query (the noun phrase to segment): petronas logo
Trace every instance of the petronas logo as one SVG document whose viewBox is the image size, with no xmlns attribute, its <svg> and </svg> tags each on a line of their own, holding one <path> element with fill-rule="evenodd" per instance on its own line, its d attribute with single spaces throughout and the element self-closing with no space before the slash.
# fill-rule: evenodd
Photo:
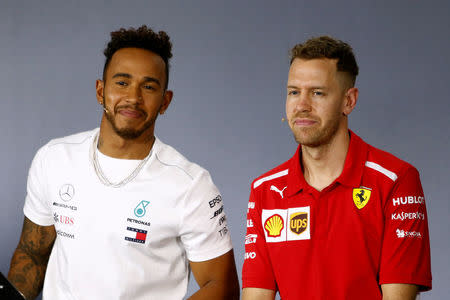
<svg viewBox="0 0 450 300">
<path fill-rule="evenodd" d="M 149 201 L 142 200 L 136 207 L 134 210 L 134 213 L 136 217 L 143 217 L 146 213 L 146 207 L 148 206 L 149 202 Z"/>
</svg>

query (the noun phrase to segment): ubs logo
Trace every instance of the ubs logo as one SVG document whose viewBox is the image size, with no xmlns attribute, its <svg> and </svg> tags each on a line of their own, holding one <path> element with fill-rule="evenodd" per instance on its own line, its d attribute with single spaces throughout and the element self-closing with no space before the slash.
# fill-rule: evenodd
<svg viewBox="0 0 450 300">
<path fill-rule="evenodd" d="M 308 213 L 300 212 L 296 213 L 295 213 L 290 216 L 290 230 L 296 234 L 299 235 L 304 232 L 307 228 L 308 222 Z"/>
<path fill-rule="evenodd" d="M 69 184 L 65 184 L 61 186 L 59 190 L 59 195 L 62 200 L 66 202 L 70 201 L 74 196 L 75 192 L 73 185 Z"/>
</svg>

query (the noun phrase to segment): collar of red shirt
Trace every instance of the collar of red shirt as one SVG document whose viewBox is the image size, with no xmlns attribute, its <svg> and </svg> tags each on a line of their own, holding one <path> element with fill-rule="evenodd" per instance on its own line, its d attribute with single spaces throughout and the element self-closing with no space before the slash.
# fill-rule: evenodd
<svg viewBox="0 0 450 300">
<path fill-rule="evenodd" d="M 357 135 L 350 130 L 349 129 L 350 137 L 350 142 L 348 151 L 346 157 L 343 170 L 341 174 L 330 186 L 331 186 L 337 183 L 353 187 L 359 187 L 361 182 L 364 166 L 367 159 L 368 149 L 368 145 Z M 302 170 L 300 157 L 301 153 L 301 146 L 299 145 L 295 154 L 289 161 L 288 182 L 286 193 L 287 196 L 292 196 L 302 190 L 315 190 L 305 180 Z"/>
</svg>

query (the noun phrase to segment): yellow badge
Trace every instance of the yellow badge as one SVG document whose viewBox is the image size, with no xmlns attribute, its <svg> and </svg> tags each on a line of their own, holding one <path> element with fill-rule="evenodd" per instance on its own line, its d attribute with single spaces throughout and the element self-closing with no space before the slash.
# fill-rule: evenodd
<svg viewBox="0 0 450 300">
<path fill-rule="evenodd" d="M 353 200 L 355 204 L 358 209 L 362 209 L 368 202 L 370 198 L 371 194 L 371 190 L 366 188 L 356 188 L 354 189 L 353 190 Z"/>
<path fill-rule="evenodd" d="M 281 234 L 281 232 L 284 227 L 284 222 L 281 216 L 277 214 L 274 215 L 267 219 L 264 225 L 264 229 L 266 230 L 268 236 L 271 237 L 279 237 Z"/>
</svg>

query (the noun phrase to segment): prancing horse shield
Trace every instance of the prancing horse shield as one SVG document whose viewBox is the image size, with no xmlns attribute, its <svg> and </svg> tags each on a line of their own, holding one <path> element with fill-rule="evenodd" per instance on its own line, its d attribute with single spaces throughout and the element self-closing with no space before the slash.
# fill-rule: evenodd
<svg viewBox="0 0 450 300">
<path fill-rule="evenodd" d="M 367 204 L 369 200 L 371 195 L 371 191 L 370 189 L 362 188 L 357 188 L 353 189 L 353 199 L 354 203 L 358 209 L 362 209 Z"/>
</svg>

